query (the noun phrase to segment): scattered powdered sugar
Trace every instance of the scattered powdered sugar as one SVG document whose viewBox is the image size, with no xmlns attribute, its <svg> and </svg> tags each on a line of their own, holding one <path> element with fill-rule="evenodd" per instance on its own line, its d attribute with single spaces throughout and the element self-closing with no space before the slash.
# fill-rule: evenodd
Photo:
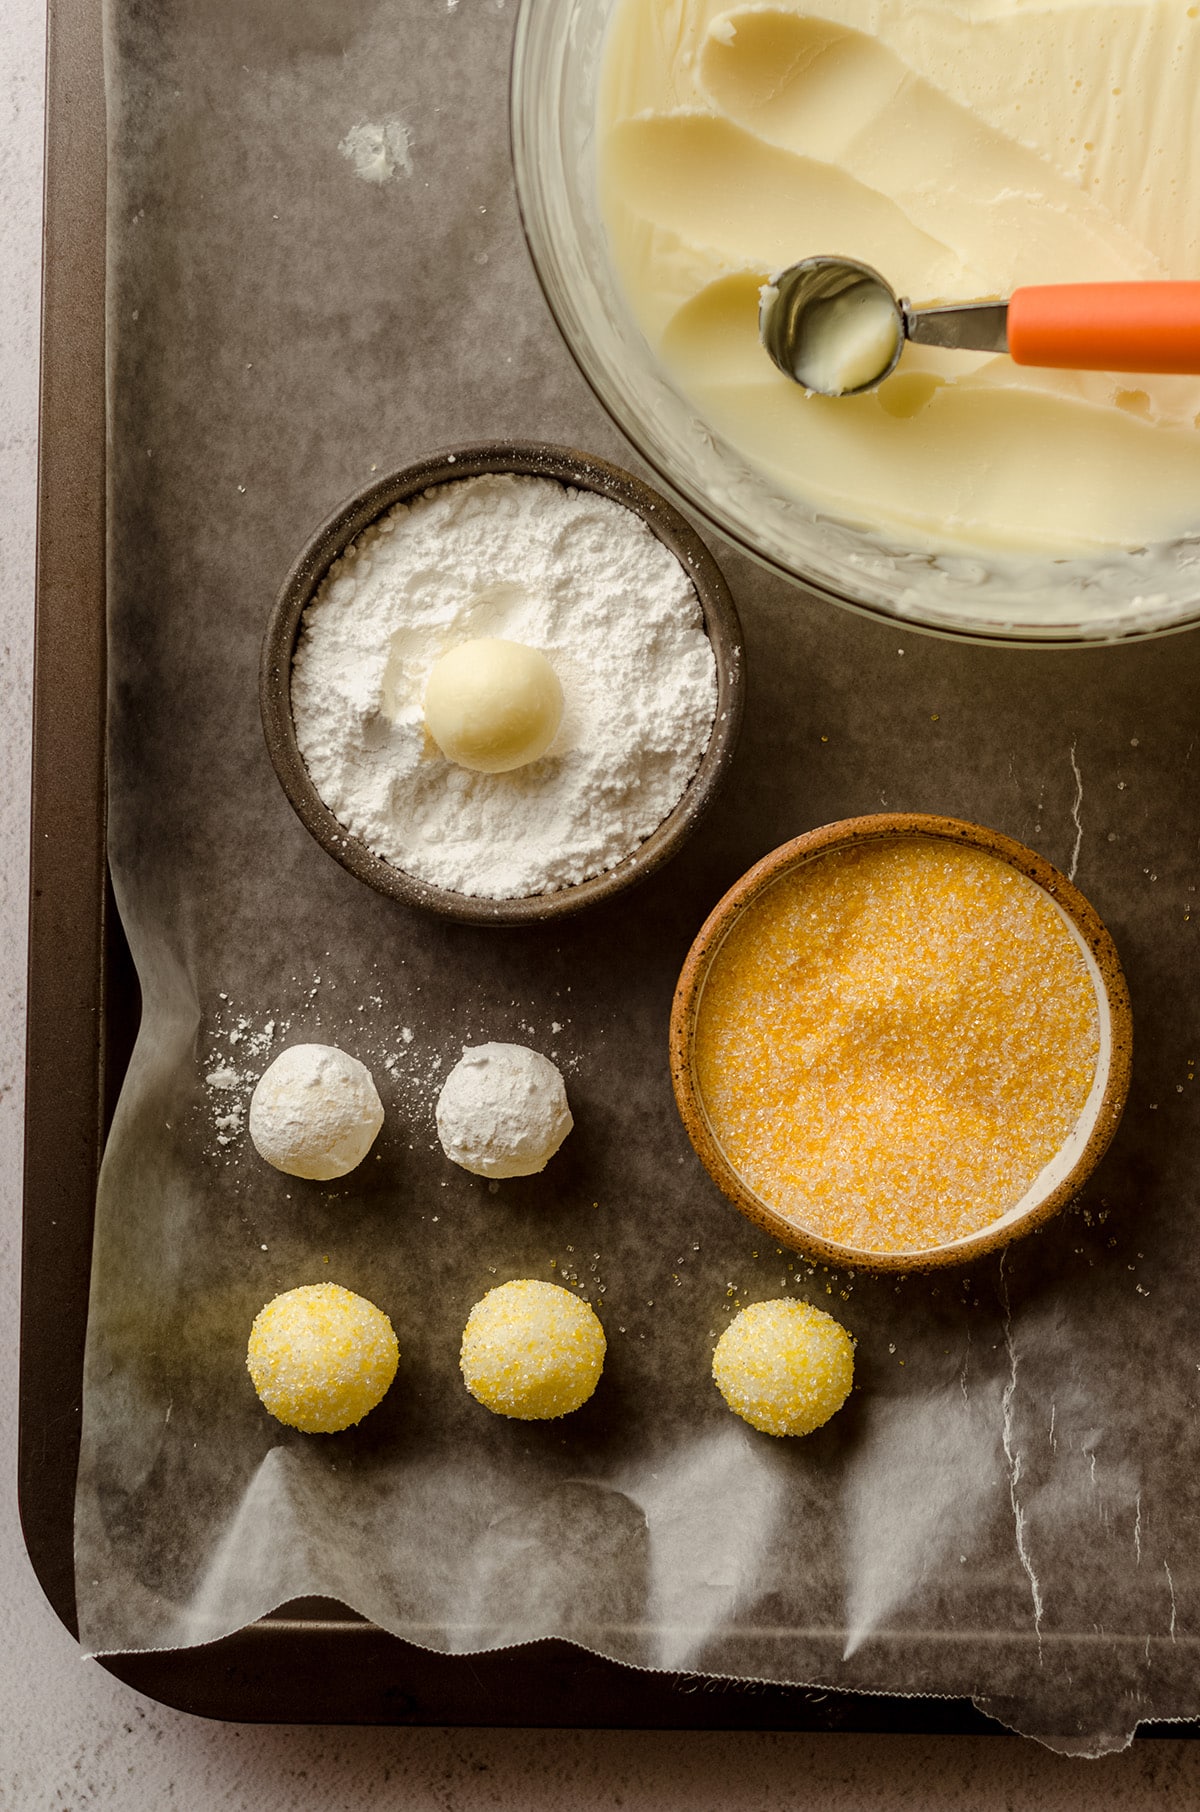
<svg viewBox="0 0 1200 1812">
<path fill-rule="evenodd" d="M 683 567 L 634 512 L 596 494 L 538 477 L 496 474 L 448 483 L 396 508 L 364 532 L 333 567 L 305 614 L 292 672 L 292 707 L 299 745 L 316 790 L 335 815 L 377 854 L 420 880 L 466 894 L 501 899 L 561 889 L 613 868 L 657 828 L 678 802 L 707 747 L 717 707 L 716 665 L 694 588 Z M 539 648 L 553 664 L 565 692 L 563 723 L 547 755 L 526 767 L 502 774 L 476 773 L 447 762 L 424 728 L 423 696 L 430 669 L 446 648 L 475 637 L 499 637 Z"/>
<path fill-rule="evenodd" d="M 352 163 L 355 173 L 365 181 L 380 184 L 391 181 L 400 170 L 407 176 L 412 176 L 411 135 L 404 121 L 398 117 L 391 117 L 377 123 L 361 122 L 352 127 L 338 146 L 339 151 Z"/>
<path fill-rule="evenodd" d="M 232 1146 L 244 1132 L 250 1094 L 267 1062 L 273 1043 L 285 1033 L 290 1022 L 275 1014 L 259 1022 L 231 1008 L 226 995 L 221 996 L 222 1004 L 209 1031 L 207 1053 L 203 1061 L 204 1088 L 216 1145 L 223 1149 Z"/>
</svg>

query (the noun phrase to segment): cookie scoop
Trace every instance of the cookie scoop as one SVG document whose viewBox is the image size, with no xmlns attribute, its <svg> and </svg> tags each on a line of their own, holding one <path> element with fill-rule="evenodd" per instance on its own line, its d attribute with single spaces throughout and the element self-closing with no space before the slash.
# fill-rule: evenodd
<svg viewBox="0 0 1200 1812">
<path fill-rule="evenodd" d="M 1025 286 L 1003 299 L 914 305 L 897 297 L 885 279 L 870 266 L 848 258 L 817 256 L 802 260 L 776 275 L 760 294 L 759 331 L 766 352 L 782 372 L 811 392 L 846 398 L 876 389 L 895 369 L 906 341 L 940 347 L 1006 354 L 1024 366 L 1147 373 L 1200 374 L 1200 281 L 1086 283 Z"/>
</svg>

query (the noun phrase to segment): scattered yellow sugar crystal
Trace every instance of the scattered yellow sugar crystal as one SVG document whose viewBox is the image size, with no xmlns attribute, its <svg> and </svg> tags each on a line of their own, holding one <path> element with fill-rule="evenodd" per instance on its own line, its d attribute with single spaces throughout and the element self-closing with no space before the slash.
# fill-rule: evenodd
<svg viewBox="0 0 1200 1812">
<path fill-rule="evenodd" d="M 796 1225 L 837 1243 L 879 1252 L 920 1251 L 984 1228 L 1016 1205 L 1069 1137 L 1089 1097 L 1099 1055 L 1099 1018 L 1093 985 L 1080 944 L 1046 891 L 1001 859 L 946 838 L 883 838 L 817 856 L 779 876 L 743 913 L 717 950 L 702 989 L 693 1048 L 696 1081 L 710 1126 L 730 1165 L 762 1201 Z"/>
<path fill-rule="evenodd" d="M 737 1315 L 719 1338 L 713 1357 L 713 1378 L 730 1408 L 757 1430 L 776 1436 L 808 1434 L 828 1421 L 844 1403 L 853 1381 L 853 1341 L 836 1319 L 804 1302 L 784 1299 L 751 1304 Z"/>
<path fill-rule="evenodd" d="M 463 1335 L 460 1363 L 468 1391 L 493 1413 L 520 1419 L 552 1419 L 574 1411 L 590 1398 L 600 1377 L 607 1347 L 603 1329 L 591 1306 L 560 1285 L 540 1280 L 518 1279 L 493 1288 L 473 1307 Z"/>
<path fill-rule="evenodd" d="M 339 1432 L 358 1422 L 383 1399 L 394 1378 L 398 1362 L 398 1344 L 389 1318 L 372 1303 L 339 1285 L 326 1283 L 296 1287 L 270 1300 L 257 1315 L 250 1334 L 247 1365 L 257 1393 L 268 1411 L 283 1423 L 309 1433 Z"/>
</svg>

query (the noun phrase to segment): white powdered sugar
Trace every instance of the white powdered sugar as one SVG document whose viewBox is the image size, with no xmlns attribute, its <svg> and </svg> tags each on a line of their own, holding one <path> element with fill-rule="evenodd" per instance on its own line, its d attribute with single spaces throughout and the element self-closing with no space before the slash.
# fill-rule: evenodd
<svg viewBox="0 0 1200 1812">
<path fill-rule="evenodd" d="M 394 510 L 364 532 L 332 568 L 304 617 L 293 666 L 291 700 L 299 747 L 317 791 L 336 817 L 377 854 L 416 878 L 463 894 L 502 899 L 558 890 L 611 869 L 651 834 L 676 805 L 701 760 L 712 730 L 717 702 L 716 664 L 694 588 L 682 566 L 635 513 L 603 497 L 544 478 L 499 474 L 447 483 Z M 563 722 L 546 755 L 525 767 L 499 774 L 470 771 L 446 760 L 424 728 L 423 701 L 428 673 L 441 654 L 462 641 L 492 636 L 541 649 L 555 668 L 564 692 Z"/>
<path fill-rule="evenodd" d="M 286 1030 L 288 1022 L 272 1016 L 258 1025 L 248 1015 L 233 1010 L 226 994 L 222 993 L 211 1035 L 213 1046 L 209 1053 L 203 1076 L 216 1146 L 221 1149 L 234 1146 L 244 1131 L 250 1090 L 257 1078 L 263 1057 L 269 1051 L 277 1033 Z"/>
</svg>

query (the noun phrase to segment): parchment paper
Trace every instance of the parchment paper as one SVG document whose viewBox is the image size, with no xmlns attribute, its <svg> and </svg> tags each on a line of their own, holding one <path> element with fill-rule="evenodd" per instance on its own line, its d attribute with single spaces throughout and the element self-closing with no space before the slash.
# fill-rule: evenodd
<svg viewBox="0 0 1200 1812">
<path fill-rule="evenodd" d="M 258 642 L 275 588 L 315 522 L 372 474 L 437 446 L 503 435 L 552 438 L 638 464 L 579 380 L 542 304 L 519 233 L 507 158 L 506 91 L 512 0 L 109 0 L 111 440 L 111 859 L 145 995 L 145 1019 L 106 1155 L 98 1206 L 78 1509 L 78 1610 L 89 1651 L 171 1647 L 215 1639 L 293 1595 L 332 1594 L 408 1639 L 451 1652 L 555 1634 L 644 1666 L 903 1692 L 959 1694 L 1060 1749 L 1096 1753 L 1124 1744 L 1138 1719 L 1200 1713 L 1196 1518 L 1200 1452 L 1197 1203 L 1197 641 L 1035 656 L 935 642 L 836 611 L 719 547 L 747 627 L 752 684 L 742 747 L 723 801 L 684 853 L 640 892 L 558 928 L 505 933 L 449 926 L 379 899 L 324 856 L 289 810 L 263 752 L 255 689 Z M 816 1272 L 760 1239 L 717 1193 L 691 1152 L 671 1102 L 664 1045 L 673 978 L 704 913 L 750 861 L 804 827 L 884 806 L 961 814 L 1026 839 L 1079 879 L 1118 939 L 1136 1003 L 1138 1065 L 1127 1119 L 1081 1204 L 1000 1262 L 899 1282 Z M 319 1439 L 286 1432 L 260 1410 L 243 1367 L 250 1319 L 277 1290 L 328 1278 L 365 1293 L 394 1318 L 403 1358 L 391 1396 L 356 1432 Z M 594 1401 L 570 1420 L 537 1426 L 493 1419 L 463 1391 L 455 1363 L 464 1316 L 486 1286 L 519 1274 L 581 1279 L 609 1329 L 609 1363 Z M 857 1393 L 828 1429 L 796 1443 L 756 1435 L 727 1412 L 708 1379 L 711 1345 L 737 1304 L 789 1290 L 834 1310 L 858 1338 Z M 559 1055 L 577 1128 L 544 1177 L 490 1188 L 444 1161 L 431 1122 L 438 1082 L 464 1042 L 510 1038 Z M 272 1052 L 303 1037 L 335 1042 L 371 1063 L 389 1115 L 363 1170 L 331 1188 L 292 1182 L 258 1162 L 243 1131 L 245 1099 Z M 376 127 L 387 155 L 362 158 L 365 127 Z"/>
</svg>

